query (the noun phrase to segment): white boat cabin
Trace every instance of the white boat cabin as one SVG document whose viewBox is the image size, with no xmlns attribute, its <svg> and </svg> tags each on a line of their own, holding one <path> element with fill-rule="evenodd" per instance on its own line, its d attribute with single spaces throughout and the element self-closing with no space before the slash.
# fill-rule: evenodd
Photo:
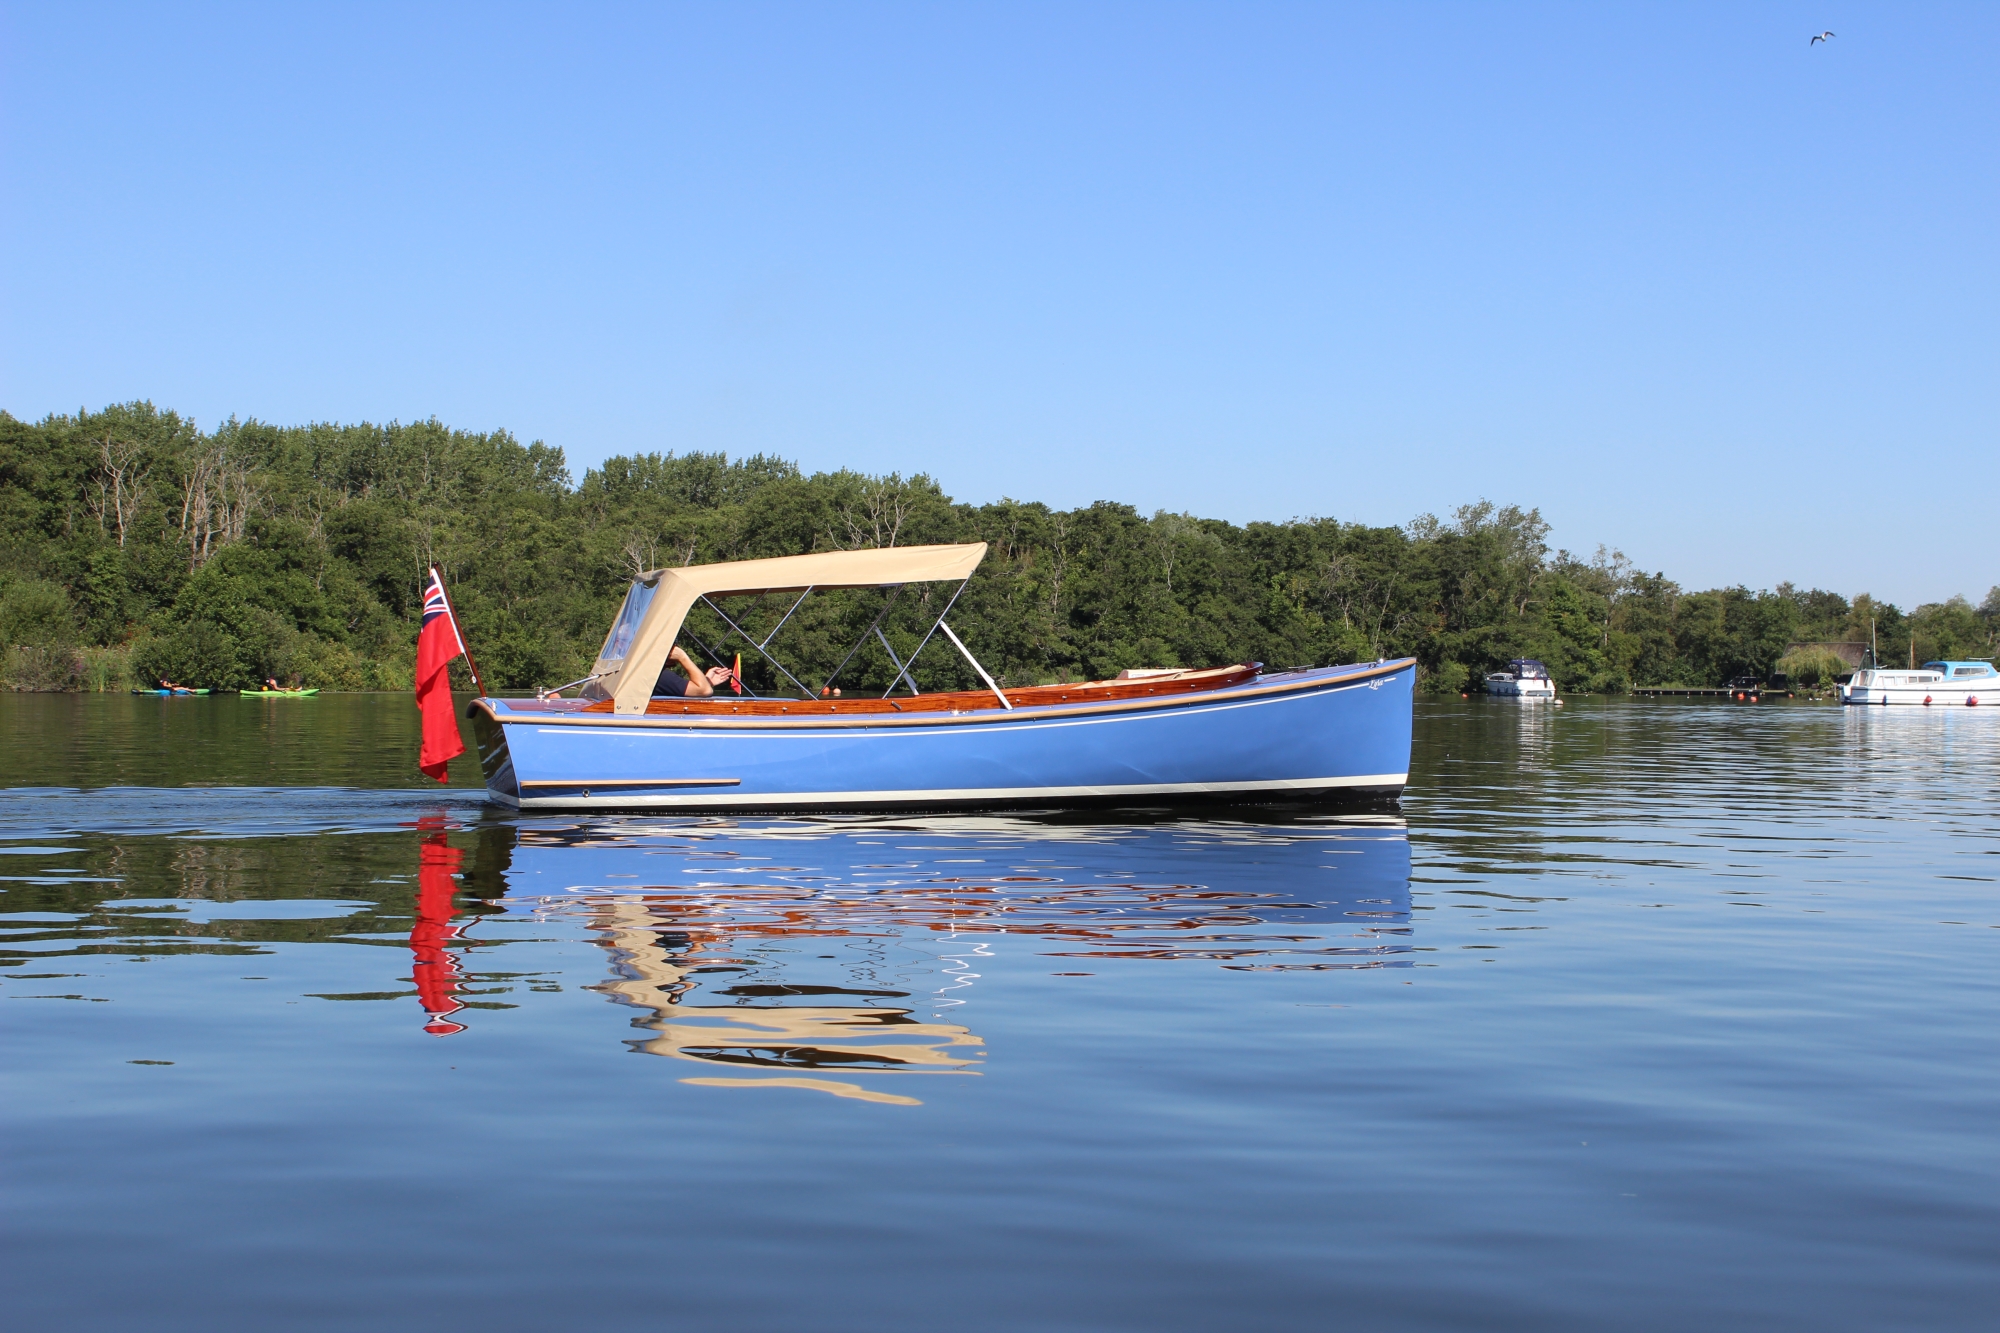
<svg viewBox="0 0 2000 1333">
<path fill-rule="evenodd" d="M 1485 680 L 1487 693 L 1499 696 L 1529 698 L 1553 698 L 1556 691 L 1548 670 L 1542 662 L 1532 659 L 1514 659 L 1509 662 L 1506 670 L 1489 674 Z"/>
<path fill-rule="evenodd" d="M 1931 661 L 1914 670 L 1865 669 L 1857 671 L 1841 691 L 1842 703 L 1858 705 L 1974 706 L 2000 704 L 2000 671 L 1987 661 Z"/>
</svg>

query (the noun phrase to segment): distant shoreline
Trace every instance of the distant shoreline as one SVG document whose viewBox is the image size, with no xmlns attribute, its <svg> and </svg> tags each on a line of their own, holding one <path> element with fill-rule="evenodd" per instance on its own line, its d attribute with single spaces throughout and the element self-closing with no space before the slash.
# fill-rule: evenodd
<svg viewBox="0 0 2000 1333">
<path fill-rule="evenodd" d="M 519 693 L 583 676 L 633 572 L 647 568 L 866 546 L 985 540 L 990 552 L 953 617 L 1003 684 L 1108 677 L 1127 667 L 1208 666 L 1255 659 L 1278 667 L 1416 656 L 1423 690 L 1459 694 L 1513 656 L 1544 660 L 1563 693 L 1621 693 L 1642 680 L 1685 680 L 1708 686 L 1772 671 L 1795 645 L 1872 639 L 1884 663 L 1945 657 L 1992 659 L 2000 649 L 2000 588 L 1913 609 L 1813 588 L 1688 590 L 1604 547 L 1587 557 L 1551 550 L 1539 511 L 1481 501 L 1391 528 L 1320 518 L 1238 524 L 1105 502 L 1062 512 L 1034 502 L 956 503 L 927 475 L 804 474 L 786 459 L 693 452 L 615 456 L 574 482 L 561 449 L 437 423 L 279 426 L 233 419 L 207 432 L 144 401 L 27 424 L 0 412 L 0 687 L 103 692 L 163 678 L 230 690 L 271 678 L 345 693 L 411 689 L 420 571 L 441 563 L 489 687 Z M 830 593 L 786 629 L 783 650 L 807 671 L 832 669 L 839 649 L 864 634 L 878 607 L 855 593 Z M 890 611 L 882 628 L 900 653 L 916 648 L 921 595 Z M 887 688 L 889 660 L 871 647 L 847 668 L 856 686 Z M 956 659 L 925 656 L 925 689 L 973 686 Z M 726 630 L 700 609 L 687 632 L 719 653 Z M 753 655 L 743 665 L 754 688 L 770 685 Z"/>
</svg>

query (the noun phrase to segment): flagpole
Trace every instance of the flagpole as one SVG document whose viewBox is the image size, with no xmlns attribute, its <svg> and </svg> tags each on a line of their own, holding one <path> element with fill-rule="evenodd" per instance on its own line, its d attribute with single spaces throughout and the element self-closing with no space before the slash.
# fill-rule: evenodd
<svg viewBox="0 0 2000 1333">
<path fill-rule="evenodd" d="M 480 696 L 485 697 L 486 693 L 473 657 L 463 635 L 462 624 L 458 618 L 440 567 L 434 562 L 430 567 L 446 600 L 447 612 L 452 618 L 454 634 L 465 657 L 476 688 Z"/>
</svg>

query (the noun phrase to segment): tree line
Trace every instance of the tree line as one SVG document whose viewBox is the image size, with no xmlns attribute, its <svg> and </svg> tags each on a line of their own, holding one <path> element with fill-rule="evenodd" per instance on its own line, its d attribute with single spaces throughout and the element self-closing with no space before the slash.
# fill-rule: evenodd
<svg viewBox="0 0 2000 1333">
<path fill-rule="evenodd" d="M 560 448 L 437 423 L 281 426 L 232 419 L 210 430 L 143 401 L 26 423 L 0 411 L 0 673 L 14 689 L 116 689 L 163 679 L 227 689 L 273 677 L 331 689 L 409 689 L 424 569 L 441 565 L 488 688 L 522 691 L 584 676 L 633 573 L 649 568 L 836 549 L 983 540 L 992 548 L 950 619 L 1002 684 L 1101 678 L 1128 667 L 1206 666 L 1254 659 L 1277 667 L 1416 656 L 1426 690 L 1456 693 L 1515 656 L 1541 658 L 1566 692 L 1617 692 L 1638 684 L 1710 685 L 1788 665 L 1806 675 L 1830 674 L 1836 664 L 1786 650 L 1799 643 L 1876 638 L 1884 663 L 1940 657 L 1992 658 L 2000 644 L 2000 591 L 1904 610 L 1862 594 L 1738 587 L 1690 591 L 1603 548 L 1587 558 L 1550 548 L 1539 511 L 1481 501 L 1394 527 L 1311 518 L 1241 524 L 1103 502 L 1067 511 L 1011 498 L 980 506 L 954 502 L 929 475 L 805 474 L 788 460 L 695 452 L 616 456 L 575 482 Z M 878 622 L 900 658 L 914 649 L 953 587 L 819 594 L 798 609 L 770 650 L 814 686 L 861 640 L 839 679 L 853 689 L 886 688 L 896 670 L 868 630 Z M 698 656 L 744 657 L 745 680 L 762 691 L 786 684 L 706 607 L 687 627 Z M 925 690 L 977 685 L 954 651 L 935 641 L 915 668 Z M 723 608 L 759 638 L 790 602 Z"/>
</svg>

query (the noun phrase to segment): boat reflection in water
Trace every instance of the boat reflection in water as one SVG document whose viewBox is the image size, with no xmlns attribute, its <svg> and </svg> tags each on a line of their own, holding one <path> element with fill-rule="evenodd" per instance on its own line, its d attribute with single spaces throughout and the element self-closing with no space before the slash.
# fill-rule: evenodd
<svg viewBox="0 0 2000 1333">
<path fill-rule="evenodd" d="M 803 1088 L 876 1102 L 916 1104 L 909 1078 L 975 1074 L 986 1050 L 980 1038 L 956 1021 L 1000 943 L 1049 959 L 1056 974 L 1083 974 L 1149 960 L 1250 971 L 1333 971 L 1410 965 L 1409 846 L 1400 819 L 1311 817 L 1265 822 L 998 817 L 924 819 L 614 821 L 518 825 L 500 905 L 510 913 L 583 921 L 611 958 L 613 978 L 592 988 L 638 1012 L 632 1049 L 707 1067 L 683 1081 L 707 1086 Z"/>
</svg>

